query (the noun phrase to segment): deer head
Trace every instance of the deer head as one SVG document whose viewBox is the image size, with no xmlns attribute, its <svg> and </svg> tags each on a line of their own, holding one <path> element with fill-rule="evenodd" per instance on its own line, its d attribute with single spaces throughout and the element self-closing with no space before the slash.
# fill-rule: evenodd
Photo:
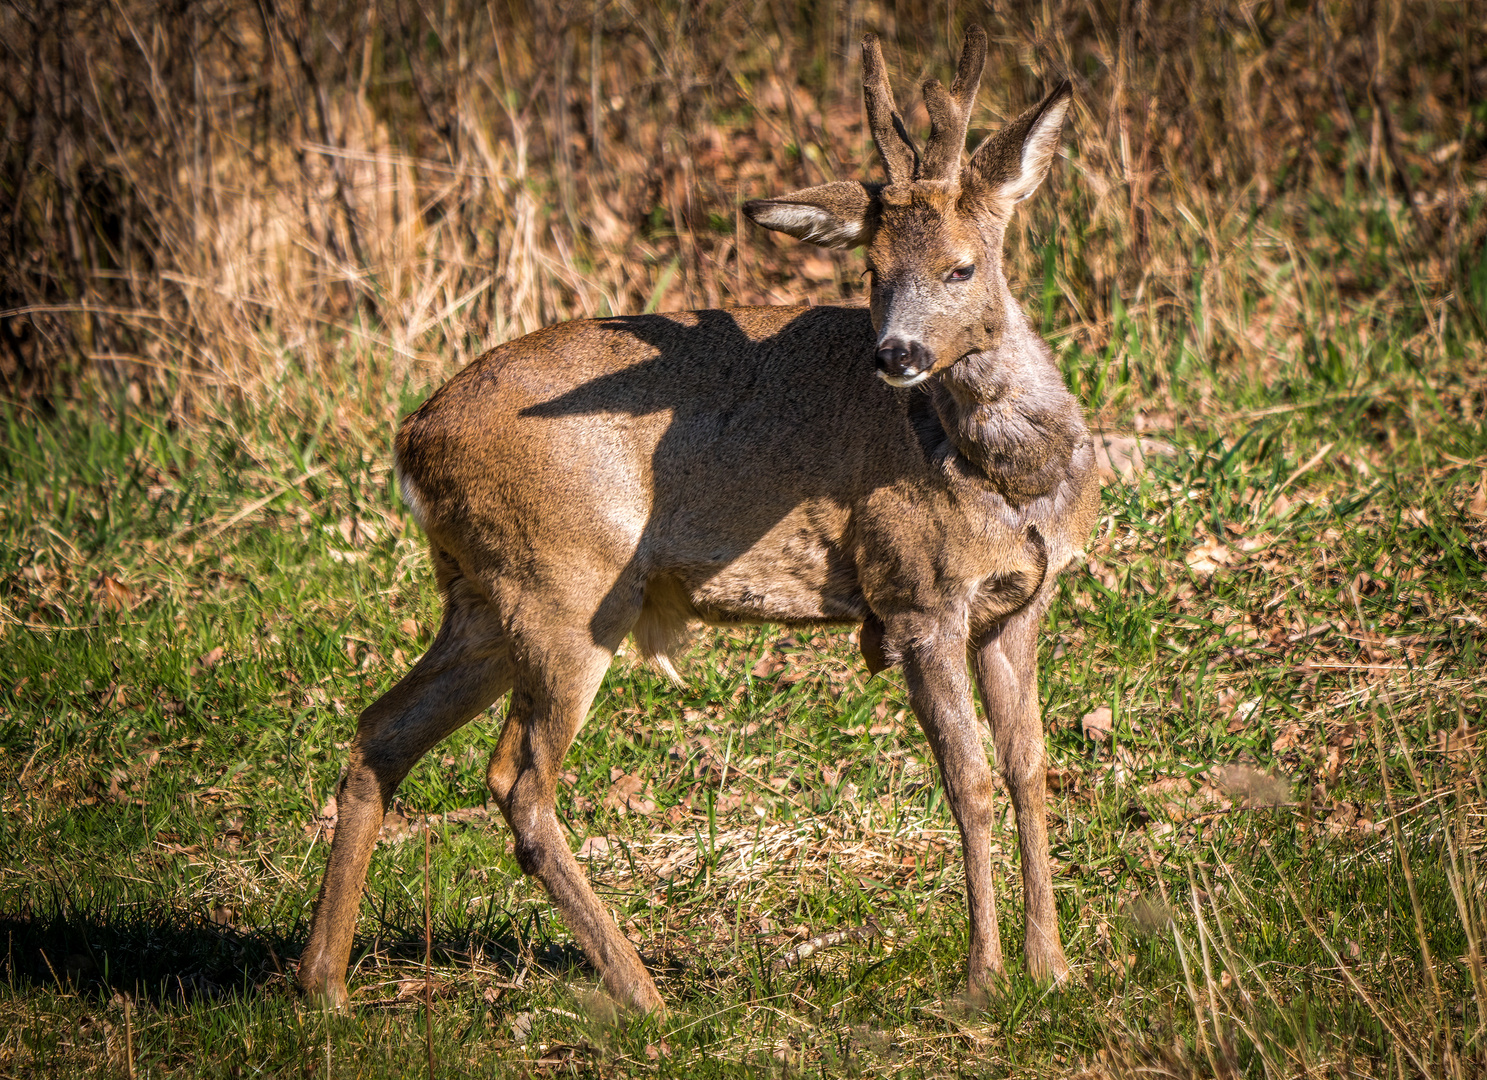
<svg viewBox="0 0 1487 1080">
<path fill-rule="evenodd" d="M 938 79 L 926 80 L 922 89 L 932 128 L 921 154 L 896 108 L 876 35 L 868 35 L 863 42 L 864 96 L 870 129 L 888 177 L 887 185 L 845 181 L 808 188 L 777 198 L 749 201 L 742 209 L 757 224 L 828 248 L 866 246 L 878 374 L 894 386 L 913 386 L 968 355 L 993 350 L 1001 339 L 1014 304 L 1005 279 L 1002 255 L 1005 227 L 1015 204 L 1031 195 L 1047 174 L 1071 100 L 1067 82 L 982 143 L 962 165 L 968 125 L 986 58 L 986 32 L 974 27 L 968 32 L 955 80 L 948 91 Z"/>
</svg>

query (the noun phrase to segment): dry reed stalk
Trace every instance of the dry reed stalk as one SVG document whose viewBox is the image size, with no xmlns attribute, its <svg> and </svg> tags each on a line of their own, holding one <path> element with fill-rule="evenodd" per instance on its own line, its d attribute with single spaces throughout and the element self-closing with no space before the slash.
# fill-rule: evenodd
<svg viewBox="0 0 1487 1080">
<path fill-rule="evenodd" d="M 134 1062 L 132 1022 L 132 1011 L 130 998 L 126 995 L 123 1003 L 125 1027 L 125 1044 L 126 1072 L 127 1080 L 134 1080 L 135 1075 Z"/>
<path fill-rule="evenodd" d="M 423 902 L 425 954 L 424 961 L 425 1037 L 429 1080 L 433 1080 L 435 1073 L 435 1058 L 433 1044 L 432 1019 L 432 973 L 431 964 L 432 948 L 431 925 L 431 899 L 429 866 L 430 862 L 431 827 L 426 824 L 423 830 L 423 875 L 424 893 Z"/>
</svg>

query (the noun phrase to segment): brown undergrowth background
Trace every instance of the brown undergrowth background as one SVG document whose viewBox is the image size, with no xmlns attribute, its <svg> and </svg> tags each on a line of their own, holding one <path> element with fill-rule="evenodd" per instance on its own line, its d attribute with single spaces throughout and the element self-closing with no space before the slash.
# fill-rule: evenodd
<svg viewBox="0 0 1487 1080">
<path fill-rule="evenodd" d="M 417 3 L 10 1 L 0 6 L 0 251 L 0 374 L 8 397 L 44 400 L 101 381 L 190 418 L 231 404 L 281 401 L 287 384 L 346 387 L 343 423 L 387 422 L 386 387 L 426 387 L 493 343 L 568 317 L 717 305 L 829 300 L 862 292 L 856 255 L 820 253 L 740 224 L 741 201 L 829 179 L 874 176 L 860 100 L 858 42 L 867 28 L 881 33 L 911 125 L 924 125 L 916 84 L 950 63 L 965 25 L 986 24 L 993 42 L 972 139 L 1068 77 L 1077 90 L 1066 161 L 1010 242 L 1013 271 L 1046 289 L 1047 323 L 1098 354 L 1127 321 L 1144 327 L 1142 367 L 1180 378 L 1171 349 L 1195 347 L 1212 377 L 1273 379 L 1295 356 L 1317 348 L 1340 307 L 1403 306 L 1417 312 L 1421 350 L 1433 350 L 1452 322 L 1482 330 L 1487 284 L 1482 206 L 1487 140 L 1484 4 L 1465 2 L 1184 3 L 1076 0 L 993 4 L 750 2 Z M 1325 207 L 1369 203 L 1385 236 L 1330 231 Z M 1324 281 L 1321 311 L 1301 286 L 1308 277 Z M 1119 340 L 1106 366 L 1129 361 Z"/>
</svg>

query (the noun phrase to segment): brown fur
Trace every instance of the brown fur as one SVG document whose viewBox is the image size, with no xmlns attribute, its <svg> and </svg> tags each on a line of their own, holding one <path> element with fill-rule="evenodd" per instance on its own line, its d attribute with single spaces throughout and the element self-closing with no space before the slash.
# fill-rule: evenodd
<svg viewBox="0 0 1487 1080">
<path fill-rule="evenodd" d="M 1018 819 L 1026 902 L 1028 969 L 1038 977 L 1065 977 L 1052 894 L 1044 814 L 1044 752 L 1036 689 L 1036 634 L 1057 574 L 1086 540 L 1098 499 L 1091 439 L 1050 355 L 1010 296 L 1001 264 L 1002 235 L 1012 203 L 1033 189 L 1046 170 L 1068 100 L 1063 87 L 959 168 L 966 122 L 984 56 L 984 35 L 971 35 L 954 87 L 929 91 L 936 126 L 922 159 L 906 138 L 885 148 L 890 185 L 831 184 L 744 208 L 760 224 L 833 245 L 866 244 L 874 276 L 871 308 L 749 308 L 570 322 L 500 346 L 470 365 L 403 422 L 395 448 L 403 491 L 430 541 L 446 614 L 435 643 L 404 679 L 362 714 L 339 795 L 340 821 L 299 975 L 301 986 L 339 1005 L 365 871 L 388 800 L 415 760 L 509 690 L 512 702 L 487 770 L 491 792 L 515 836 L 519 865 L 539 878 L 612 995 L 647 1010 L 663 1005 L 652 979 L 589 886 L 558 825 L 553 806 L 562 757 L 582 724 L 611 657 L 628 633 L 674 677 L 671 655 L 695 622 L 860 623 L 868 668 L 902 664 L 912 705 L 937 759 L 964 845 L 971 926 L 970 979 L 988 985 L 1004 971 L 991 890 L 992 781 L 970 695 L 969 657 Z M 880 147 L 900 126 L 874 41 L 864 43 L 868 106 Z"/>
</svg>

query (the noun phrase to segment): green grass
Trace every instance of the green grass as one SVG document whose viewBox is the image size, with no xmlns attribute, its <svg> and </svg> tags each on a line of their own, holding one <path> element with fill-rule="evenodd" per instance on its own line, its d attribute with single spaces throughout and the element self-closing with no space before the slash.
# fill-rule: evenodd
<svg viewBox="0 0 1487 1080">
<path fill-rule="evenodd" d="M 1019 888 L 1010 820 L 999 837 L 1002 931 L 1013 969 L 1003 997 L 980 1003 L 965 996 L 962 877 L 954 827 L 895 674 L 867 681 L 847 635 L 755 629 L 703 636 L 678 690 L 622 655 L 571 755 L 559 807 L 573 839 L 608 838 L 589 873 L 656 973 L 673 1011 L 662 1021 L 616 1017 L 541 891 L 519 874 L 498 816 L 484 814 L 483 766 L 498 720 L 485 715 L 420 762 L 399 793 L 404 824 L 373 859 L 353 963 L 353 1014 L 328 1018 L 295 997 L 290 981 L 326 850 L 316 824 L 359 711 L 426 645 L 438 615 L 421 545 L 390 490 L 384 449 L 319 425 L 320 437 L 291 436 L 303 417 L 176 430 L 96 401 L 47 419 L 13 408 L 1 444 L 0 579 L 6 617 L 0 642 L 0 930 L 0 1072 L 67 1075 L 134 1074 L 398 1076 L 427 1068 L 423 1010 L 424 828 L 429 826 L 435 1049 L 440 1075 L 568 1072 L 680 1075 L 1118 1073 L 1149 1068 L 1200 1075 L 1431 1075 L 1483 1064 L 1482 1005 L 1466 956 L 1480 947 L 1483 788 L 1474 736 L 1487 692 L 1481 660 L 1487 569 L 1482 517 L 1470 511 L 1487 437 L 1386 342 L 1368 378 L 1322 379 L 1307 356 L 1274 384 L 1243 387 L 1211 425 L 1172 431 L 1177 450 L 1130 485 L 1111 484 L 1087 564 L 1066 574 L 1041 654 L 1061 923 L 1076 979 L 1060 992 L 1021 977 Z M 803 937 L 870 925 L 885 931 L 779 971 L 774 962 Z M 1067 349 L 1066 367 L 1088 395 L 1101 360 Z M 1080 720 L 1099 706 L 1113 710 L 1113 737 L 1092 742 Z M 651 813 L 615 811 L 631 775 Z M 1426 977 L 1406 863 L 1431 959 Z"/>
</svg>

